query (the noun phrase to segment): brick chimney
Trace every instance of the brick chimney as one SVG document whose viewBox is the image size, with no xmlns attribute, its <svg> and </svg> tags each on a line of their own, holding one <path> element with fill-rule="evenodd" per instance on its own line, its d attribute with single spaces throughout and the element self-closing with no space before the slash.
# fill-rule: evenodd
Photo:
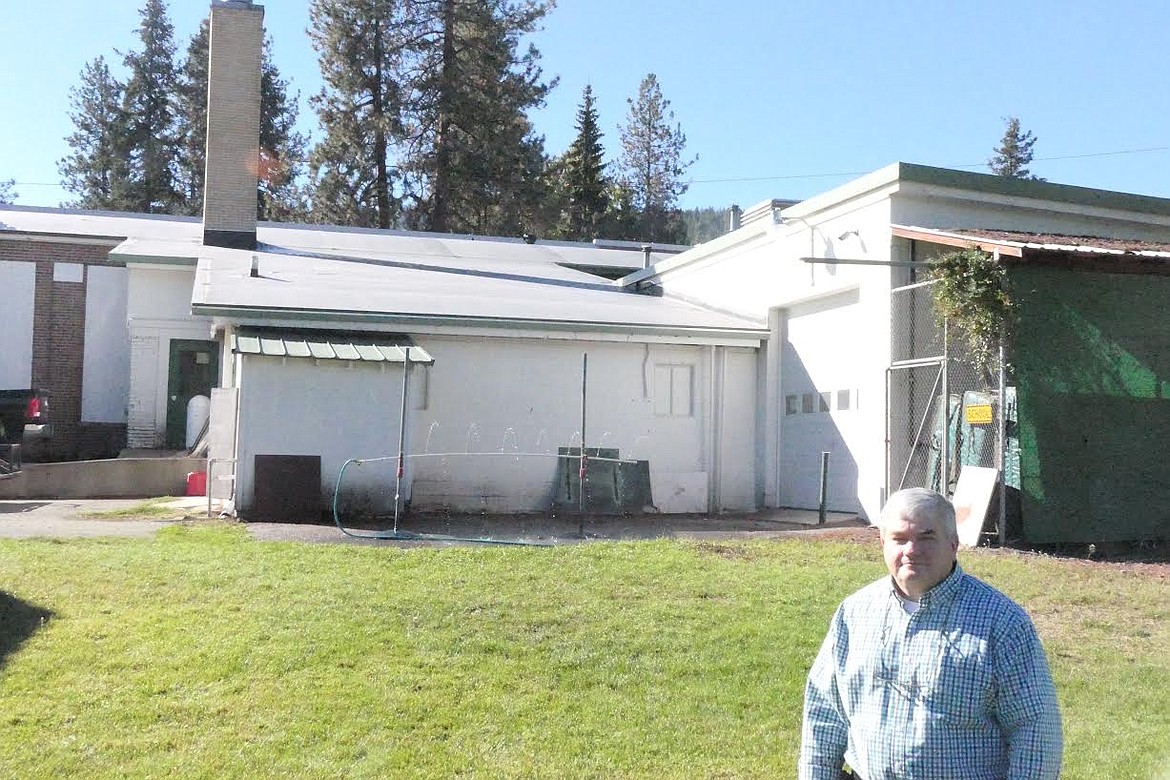
<svg viewBox="0 0 1170 780">
<path fill-rule="evenodd" d="M 263 36 L 263 7 L 244 0 L 213 0 L 210 13 L 210 30 L 204 210 L 204 245 L 252 249 L 256 246 L 257 201 L 259 149 L 261 51 Z"/>
</svg>

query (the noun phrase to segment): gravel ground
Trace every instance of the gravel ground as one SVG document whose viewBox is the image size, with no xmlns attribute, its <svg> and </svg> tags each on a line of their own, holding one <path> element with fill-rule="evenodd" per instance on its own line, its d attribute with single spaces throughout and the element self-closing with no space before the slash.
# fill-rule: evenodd
<svg viewBox="0 0 1170 780">
<path fill-rule="evenodd" d="M 396 536 L 391 519 L 377 526 L 346 528 L 347 534 L 326 518 L 314 523 L 246 522 L 250 536 L 260 541 L 412 547 L 436 547 L 475 544 L 525 544 L 548 545 L 659 538 L 718 539 L 822 538 L 876 546 L 876 529 L 851 514 L 830 514 L 822 526 L 815 511 L 775 510 L 752 514 L 603 516 L 523 515 L 445 515 L 411 514 L 400 519 Z M 207 517 L 207 498 L 182 498 L 169 501 L 165 517 L 116 517 L 108 513 L 142 506 L 143 499 L 91 500 L 0 500 L 0 538 L 20 539 L 33 538 L 151 537 L 161 528 L 178 523 L 225 522 Z M 1034 549 L 979 550 L 979 554 L 1052 556 L 1074 561 L 1079 566 L 1121 569 L 1170 581 L 1170 545 L 1163 543 L 1113 547 L 1092 555 L 1084 545 Z"/>
</svg>

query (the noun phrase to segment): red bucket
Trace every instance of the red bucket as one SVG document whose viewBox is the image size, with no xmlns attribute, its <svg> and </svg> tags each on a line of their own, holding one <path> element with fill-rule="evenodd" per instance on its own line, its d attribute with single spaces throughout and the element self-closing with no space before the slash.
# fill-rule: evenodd
<svg viewBox="0 0 1170 780">
<path fill-rule="evenodd" d="M 186 495 L 190 497 L 199 496 L 205 496 L 207 493 L 207 475 L 205 471 L 196 471 L 187 474 Z"/>
</svg>

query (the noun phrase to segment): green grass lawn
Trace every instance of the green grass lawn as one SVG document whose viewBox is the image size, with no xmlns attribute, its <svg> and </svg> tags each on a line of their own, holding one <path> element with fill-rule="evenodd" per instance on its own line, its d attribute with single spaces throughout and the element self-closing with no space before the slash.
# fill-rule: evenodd
<svg viewBox="0 0 1170 780">
<path fill-rule="evenodd" d="M 0 777 L 184 777 L 779 778 L 794 777 L 804 677 L 837 601 L 882 572 L 877 546 L 808 541 L 599 543 L 551 548 L 400 549 L 254 542 L 239 526 L 212 523 L 166 529 L 152 540 L 0 541 L 0 743 Z M 1162 778 L 1170 764 L 1170 583 L 1149 574 L 1032 556 L 969 552 L 964 564 L 1026 605 L 1036 618 L 1056 675 L 1066 725 L 1066 778 Z"/>
</svg>

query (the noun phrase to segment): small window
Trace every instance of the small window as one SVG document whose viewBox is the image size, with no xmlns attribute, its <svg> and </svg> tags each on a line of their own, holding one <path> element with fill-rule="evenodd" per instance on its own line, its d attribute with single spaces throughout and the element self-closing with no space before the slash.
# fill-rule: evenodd
<svg viewBox="0 0 1170 780">
<path fill-rule="evenodd" d="M 823 392 L 819 394 L 819 412 L 827 412 L 831 411 L 831 392 Z"/>
<path fill-rule="evenodd" d="M 842 411 L 849 410 L 851 407 L 851 391 L 847 389 L 837 391 L 837 410 Z"/>
<path fill-rule="evenodd" d="M 654 370 L 655 381 L 654 388 L 654 411 L 657 416 L 691 417 L 693 413 L 693 367 L 689 365 L 657 364 Z"/>
<path fill-rule="evenodd" d="M 791 415 L 798 414 L 800 410 L 799 408 L 800 402 L 800 396 L 793 394 L 785 396 L 785 415 Z"/>
<path fill-rule="evenodd" d="M 806 393 L 802 395 L 802 413 L 809 414 L 814 413 L 817 401 L 817 397 L 815 393 Z"/>
</svg>

